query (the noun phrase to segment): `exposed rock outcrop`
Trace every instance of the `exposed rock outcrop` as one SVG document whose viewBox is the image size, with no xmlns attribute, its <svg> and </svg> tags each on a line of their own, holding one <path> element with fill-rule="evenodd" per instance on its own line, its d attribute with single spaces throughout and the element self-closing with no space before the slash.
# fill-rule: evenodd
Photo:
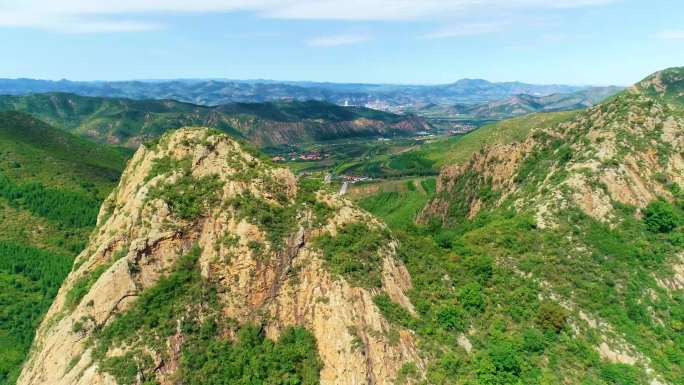
<svg viewBox="0 0 684 385">
<path fill-rule="evenodd" d="M 532 129 L 529 136 L 519 142 L 486 146 L 464 163 L 444 166 L 437 180 L 437 193 L 417 217 L 420 223 L 441 222 L 447 230 L 454 227 L 467 233 L 481 231 L 479 240 L 492 255 L 497 249 L 496 263 L 503 269 L 511 269 L 528 281 L 535 281 L 549 299 L 573 315 L 569 322 L 576 337 L 592 334 L 591 344 L 602 362 L 643 369 L 643 383 L 664 384 L 680 381 L 659 361 L 662 345 L 676 345 L 682 322 L 676 316 L 669 318 L 668 310 L 680 304 L 669 299 L 679 297 L 684 286 L 684 271 L 680 241 L 682 233 L 680 214 L 684 181 L 684 68 L 676 68 L 657 73 L 611 99 L 562 121 Z M 651 337 L 635 338 L 643 324 L 646 331 L 649 327 L 670 327 L 668 341 L 649 346 Z M 602 292 L 619 306 L 605 313 L 596 306 L 604 280 L 611 283 Z M 672 224 L 666 229 L 653 228 L 651 221 L 658 207 L 665 207 L 663 216 Z M 497 237 L 498 225 L 509 229 L 521 223 L 523 231 L 511 231 L 511 238 Z M 488 226 L 494 236 L 485 237 L 480 226 Z M 624 328 L 625 318 L 639 327 Z M 638 307 L 644 316 L 640 319 L 632 312 Z M 644 273 L 650 278 L 639 281 L 634 277 Z M 534 241 L 524 239 L 526 233 L 535 234 Z M 614 315 L 621 311 L 626 314 L 620 319 Z M 480 213 L 484 214 L 475 221 L 468 222 Z"/>
<path fill-rule="evenodd" d="M 182 256 L 199 247 L 198 263 L 203 279 L 215 286 L 221 317 L 263 325 L 269 337 L 277 338 L 284 328 L 294 325 L 304 326 L 315 336 L 322 365 L 321 384 L 391 384 L 404 364 L 411 362 L 423 369 L 411 332 L 390 325 L 373 301 L 375 295 L 385 293 L 396 303 L 413 313 L 413 308 L 405 293 L 412 285 L 405 267 L 395 257 L 396 244 L 389 235 L 378 250 L 380 257 L 380 286 L 363 286 L 332 272 L 313 240 L 326 233 L 333 236 L 347 224 L 362 223 L 370 229 L 386 232 L 383 224 L 345 200 L 325 191 L 305 191 L 291 171 L 271 167 L 245 151 L 227 136 L 204 129 L 183 129 L 163 137 L 157 145 L 141 147 L 129 163 L 119 185 L 102 206 L 97 226 L 86 248 L 80 255 L 38 331 L 31 354 L 18 381 L 18 385 L 117 384 L 116 379 L 102 367 L 96 348 L 100 332 L 134 305 L 141 295 L 152 288 L 169 272 Z M 180 353 L 184 342 L 184 332 L 180 329 L 160 346 L 126 344 L 107 347 L 104 357 L 115 357 L 140 351 L 152 356 L 154 361 L 154 379 L 161 384 L 176 384 Z M 260 212 L 244 211 L 249 206 L 273 209 L 276 215 L 260 221 Z M 399 338 L 392 339 L 387 336 L 398 329 Z"/>
</svg>

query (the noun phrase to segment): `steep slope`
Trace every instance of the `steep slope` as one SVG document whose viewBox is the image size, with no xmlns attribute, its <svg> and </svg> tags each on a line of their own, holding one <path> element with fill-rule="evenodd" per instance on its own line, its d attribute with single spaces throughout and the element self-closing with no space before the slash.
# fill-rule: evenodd
<svg viewBox="0 0 684 385">
<path fill-rule="evenodd" d="M 320 180 L 296 179 L 290 171 L 270 166 L 249 153 L 225 135 L 205 129 L 185 128 L 163 136 L 156 145 L 142 146 L 130 162 L 118 186 L 101 207 L 98 224 L 85 250 L 80 254 L 38 332 L 31 355 L 17 384 L 144 384 L 256 383 L 389 384 L 409 372 L 419 374 L 425 367 L 415 349 L 413 333 L 386 320 L 378 304 L 409 314 L 415 311 L 405 294 L 411 287 L 410 277 L 396 255 L 397 245 L 384 225 L 348 202 L 320 188 Z"/>
<path fill-rule="evenodd" d="M 68 184 L 77 185 L 84 180 L 93 179 L 116 181 L 125 163 L 125 159 L 130 155 L 128 151 L 107 146 L 102 146 L 80 138 L 53 127 L 27 114 L 19 112 L 0 112 L 0 139 L 4 156 L 1 171 L 10 177 L 61 185 Z"/>
<path fill-rule="evenodd" d="M 544 378 L 563 378 L 565 383 L 637 384 L 684 384 L 684 341 L 682 334 L 684 299 L 684 261 L 682 185 L 684 181 L 684 69 L 676 68 L 659 72 L 605 102 L 564 121 L 535 128 L 523 141 L 507 144 L 492 144 L 461 164 L 444 167 L 437 181 L 437 194 L 421 212 L 417 221 L 438 228 L 435 241 L 461 255 L 485 255 L 494 260 L 499 277 L 508 276 L 505 282 L 494 277 L 486 286 L 488 307 L 498 305 L 498 312 L 473 316 L 477 325 L 486 316 L 504 319 L 500 335 L 476 328 L 470 333 L 482 344 L 508 340 L 510 349 L 544 371 L 536 374 L 521 365 L 514 371 L 496 368 L 515 378 L 526 378 L 525 383 L 543 383 Z M 530 328 L 545 325 L 554 325 L 537 347 L 526 345 Z M 526 296 L 523 303 L 500 302 L 504 290 Z M 416 272 L 408 265 L 417 287 Z"/>
<path fill-rule="evenodd" d="M 142 142 L 157 137 L 168 130 L 185 126 L 206 126 L 227 132 L 237 137 L 241 137 L 260 147 L 308 142 L 346 137 L 368 137 L 391 134 L 411 133 L 425 129 L 428 125 L 422 119 L 412 116 L 402 116 L 360 107 L 343 107 L 319 101 L 298 101 L 263 103 L 237 103 L 212 107 L 196 105 L 169 100 L 137 100 L 118 98 L 87 97 L 70 94 L 53 93 L 22 96 L 0 96 L 0 110 L 21 111 L 31 114 L 72 132 L 103 143 L 115 144 L 135 148 Z"/>
<path fill-rule="evenodd" d="M 51 303 L 62 281 L 66 276 L 76 254 L 81 251 L 95 222 L 99 205 L 115 184 L 125 162 L 125 155 L 119 150 L 89 142 L 57 129 L 25 114 L 13 112 L 0 113 L 0 228 L 0 347 L 0 384 L 13 384 L 33 338 L 35 330 Z"/>
<path fill-rule="evenodd" d="M 450 176 L 458 176 L 470 171 L 486 173 L 474 177 L 500 191 L 502 196 L 495 201 L 502 202 L 511 195 L 523 203 L 541 201 L 548 198 L 556 200 L 563 189 L 564 197 L 579 205 L 596 219 L 607 220 L 611 210 L 607 203 L 613 201 L 642 207 L 660 196 L 672 199 L 671 185 L 683 183 L 681 149 L 682 109 L 682 95 L 678 68 L 657 73 L 608 101 L 576 116 L 571 120 L 534 129 L 526 140 L 516 143 L 493 146 L 483 153 L 475 155 L 468 163 L 447 167 L 443 171 L 445 184 L 439 186 L 438 190 L 447 191 L 453 187 L 446 185 L 455 180 Z M 537 183 L 534 190 L 524 191 L 522 184 L 528 185 Z M 663 76 L 670 79 L 670 83 L 662 83 Z M 575 195 L 566 195 L 569 186 Z M 477 206 L 483 202 L 465 202 Z M 539 194 L 544 189 L 552 191 Z M 606 187 L 604 192 L 598 185 Z"/>
</svg>

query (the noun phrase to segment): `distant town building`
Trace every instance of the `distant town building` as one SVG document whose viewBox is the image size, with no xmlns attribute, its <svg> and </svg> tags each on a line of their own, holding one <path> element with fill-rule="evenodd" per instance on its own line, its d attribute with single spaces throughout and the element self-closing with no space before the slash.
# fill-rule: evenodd
<svg viewBox="0 0 684 385">
<path fill-rule="evenodd" d="M 345 175 L 344 175 L 340 178 L 345 182 L 353 183 L 370 180 L 370 178 L 365 176 Z"/>
<path fill-rule="evenodd" d="M 272 161 L 277 162 L 281 162 L 289 160 L 292 161 L 301 160 L 310 161 L 321 160 L 322 156 L 321 152 L 317 151 L 308 152 L 302 153 L 291 152 L 285 155 L 278 155 L 271 157 Z"/>
</svg>

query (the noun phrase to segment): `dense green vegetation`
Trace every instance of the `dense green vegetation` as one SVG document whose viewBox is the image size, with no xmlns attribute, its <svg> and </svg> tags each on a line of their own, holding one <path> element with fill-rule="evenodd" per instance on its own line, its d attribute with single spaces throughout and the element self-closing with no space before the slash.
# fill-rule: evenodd
<svg viewBox="0 0 684 385">
<path fill-rule="evenodd" d="M 175 334 L 179 326 L 184 336 L 178 379 L 187 384 L 317 384 L 321 366 L 314 337 L 303 328 L 286 328 L 276 342 L 265 338 L 260 328 L 253 325 L 238 326 L 237 323 L 222 316 L 215 286 L 201 276 L 197 262 L 201 251 L 196 245 L 180 259 L 171 273 L 161 278 L 155 286 L 143 291 L 133 307 L 96 332 L 92 341 L 95 347 L 94 357 L 102 363 L 101 369 L 117 378 L 119 384 L 130 385 L 139 377 L 146 384 L 156 384 L 153 359 L 140 348 L 146 346 L 163 355 L 167 354 L 166 339 Z M 105 357 L 107 351 L 120 346 L 127 346 L 127 352 L 121 356 Z M 237 334 L 236 342 L 221 336 Z"/>
<path fill-rule="evenodd" d="M 24 356 L 31 344 L 35 330 L 43 315 L 50 305 L 60 286 L 69 271 L 72 257 L 24 245 L 6 241 L 0 241 L 0 347 L 0 384 L 11 384 L 18 374 L 19 366 L 23 361 Z"/>
<path fill-rule="evenodd" d="M 0 112 L 0 171 L 9 178 L 23 183 L 38 182 L 51 187 L 67 187 L 88 193 L 103 198 L 107 194 L 112 183 L 117 181 L 131 151 L 93 143 L 62 131 L 26 114 L 15 112 Z"/>
<path fill-rule="evenodd" d="M 63 189 L 50 189 L 37 182 L 17 185 L 0 173 L 0 197 L 4 198 L 11 206 L 20 209 L 25 209 L 33 214 L 47 219 L 54 222 L 64 228 L 78 228 L 94 226 L 99 208 L 99 201 L 94 197 Z"/>
<path fill-rule="evenodd" d="M 0 96 L 0 111 L 19 111 L 33 115 L 73 133 L 105 143 L 114 141 L 135 149 L 139 143 L 158 137 L 169 130 L 187 126 L 205 126 L 220 130 L 238 138 L 247 139 L 258 146 L 268 146 L 286 143 L 299 143 L 354 137 L 366 138 L 383 135 L 388 130 L 396 134 L 404 133 L 400 128 L 393 129 L 392 125 L 400 122 L 413 127 L 413 132 L 421 128 L 419 123 L 403 116 L 361 107 L 344 107 L 314 100 L 261 103 L 232 103 L 213 107 L 180 102 L 173 100 L 136 100 L 121 98 L 93 97 L 62 93 L 51 93 L 20 96 Z M 354 125 L 349 122 L 365 120 L 365 126 Z"/>
<path fill-rule="evenodd" d="M 321 250 L 328 267 L 333 274 L 344 276 L 352 285 L 367 287 L 381 287 L 381 279 L 382 247 L 387 243 L 389 235 L 381 229 L 373 228 L 364 223 L 355 222 L 339 227 L 335 236 L 325 233 L 314 240 L 314 245 Z"/>
<path fill-rule="evenodd" d="M 428 372 L 428 382 L 439 384 L 554 384 L 565 378 L 578 378 L 580 382 L 590 384 L 644 384 L 645 372 L 635 366 L 610 364 L 600 360 L 595 347 L 601 342 L 592 330 L 576 336 L 570 324 L 581 325 L 575 309 L 571 311 L 559 305 L 539 282 L 549 282 L 558 295 L 575 300 L 579 306 L 608 321 L 633 345 L 657 359 L 653 364 L 675 384 L 684 380 L 681 330 L 684 299 L 679 295 L 671 297 L 656 285 L 649 271 L 666 269 L 664 255 L 674 255 L 679 236 L 664 236 L 648 231 L 645 223 L 627 215 L 622 225 L 614 229 L 574 212 L 558 230 L 539 230 L 531 218 L 512 212 L 484 214 L 455 228 L 441 228 L 437 225 L 417 226 L 413 224 L 414 213 L 405 216 L 402 224 L 396 215 L 379 209 L 376 214 L 386 216 L 401 244 L 401 256 L 411 273 L 414 287 L 409 295 L 419 312 L 419 318 L 412 318 L 386 298 L 376 298 L 376 302 L 387 318 L 399 325 L 416 329 L 424 346 L 434 353 L 434 361 Z M 469 354 L 455 342 L 457 337 L 466 331 L 475 351 Z M 580 254 L 572 252 L 577 238 L 586 239 L 592 253 Z M 648 288 L 656 293 L 654 298 L 649 298 L 639 288 Z M 616 291 L 614 287 L 624 285 L 625 291 Z M 365 204 L 369 210 L 379 207 Z M 654 322 L 654 316 L 665 323 Z"/>
<path fill-rule="evenodd" d="M 319 373 L 322 365 L 318 356 L 315 338 L 306 329 L 299 327 L 285 329 L 277 341 L 272 341 L 264 337 L 262 330 L 255 326 L 247 325 L 238 330 L 236 342 L 216 339 L 216 334 L 202 333 L 195 339 L 189 341 L 183 352 L 180 371 L 186 385 L 218 385 L 223 384 L 256 385 L 288 385 L 293 384 L 310 385 L 319 384 Z M 201 329 L 208 330 L 215 329 L 216 325 L 202 325 Z"/>
<path fill-rule="evenodd" d="M 682 224 L 684 206 L 680 190 L 675 184 L 670 187 L 676 196 L 675 205 L 661 200 L 652 202 L 637 217 L 636 208 L 615 203 L 615 226 L 602 223 L 575 209 L 561 211 L 558 227 L 539 229 L 532 215 L 512 209 L 505 201 L 502 209 L 485 209 L 473 219 L 467 219 L 467 202 L 477 199 L 486 202 L 497 196 L 489 181 L 475 174 L 465 174 L 444 197 L 451 203 L 446 219 L 415 225 L 416 215 L 429 198 L 409 187 L 405 191 L 383 192 L 362 198 L 359 205 L 386 220 L 401 243 L 400 255 L 411 274 L 414 287 L 409 295 L 420 315 L 413 318 L 386 297 L 376 297 L 376 304 L 395 325 L 415 329 L 421 344 L 434 358 L 428 372 L 428 384 L 556 384 L 572 377 L 573 383 L 613 385 L 648 383 L 646 369 L 638 365 L 614 364 L 600 358 L 597 348 L 604 340 L 611 344 L 622 339 L 652 359 L 650 365 L 670 383 L 684 383 L 683 295 L 666 290 L 656 281 L 657 277 L 670 274 L 672 259 L 684 248 Z M 522 194 L 534 194 L 536 185 L 557 165 L 564 165 L 571 157 L 565 146 L 551 138 L 537 137 L 544 146 L 521 164 L 516 180 Z M 610 323 L 614 329 L 610 332 L 594 329 L 579 315 L 579 309 L 592 317 Z M 466 335 L 474 351 L 468 353 L 458 340 L 461 335 Z M 564 178 L 563 172 L 557 172 L 553 178 Z"/>
<path fill-rule="evenodd" d="M 644 222 L 649 230 L 653 232 L 667 233 L 676 228 L 681 221 L 680 215 L 672 205 L 666 201 L 662 200 L 658 200 L 650 204 L 643 210 Z"/>
<path fill-rule="evenodd" d="M 420 181 L 421 189 L 417 189 L 415 180 L 408 180 L 413 189 L 409 188 L 397 191 L 380 191 L 374 194 L 361 197 L 358 202 L 361 207 L 374 214 L 380 217 L 391 227 L 397 227 L 415 219 L 417 214 L 427 203 L 429 199 L 435 191 L 435 184 L 436 182 L 434 178 L 428 178 Z"/>
<path fill-rule="evenodd" d="M 68 273 L 75 255 L 83 248 L 96 219 L 100 203 L 116 182 L 129 152 L 92 143 L 61 131 L 25 114 L 8 112 L 0 114 L 0 225 L 0 347 L 0 385 L 13 384 L 32 341 L 35 330 L 51 303 L 62 281 Z"/>
<path fill-rule="evenodd" d="M 661 97 L 666 101 L 680 107 L 684 107 L 682 96 L 684 92 L 684 82 L 680 81 L 684 78 L 684 67 L 674 67 L 662 71 L 658 74 L 651 75 L 639 84 L 638 85 L 648 96 L 655 97 Z M 668 85 L 665 89 L 651 82 L 657 77 L 660 77 L 660 84 Z"/>
</svg>

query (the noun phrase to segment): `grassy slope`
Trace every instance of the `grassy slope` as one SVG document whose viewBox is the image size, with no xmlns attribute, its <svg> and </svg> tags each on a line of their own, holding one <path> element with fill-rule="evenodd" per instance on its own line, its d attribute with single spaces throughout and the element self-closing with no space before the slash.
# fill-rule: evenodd
<svg viewBox="0 0 684 385">
<path fill-rule="evenodd" d="M 0 384 L 12 384 L 30 344 L 36 327 L 70 268 L 73 258 L 82 247 L 93 225 L 101 200 L 113 188 L 124 165 L 127 152 L 89 142 L 64 132 L 22 113 L 6 112 L 0 114 L 0 224 L 0 327 Z"/>
<path fill-rule="evenodd" d="M 11 178 L 20 178 L 24 181 L 36 181 L 52 186 L 66 186 L 83 190 L 86 183 L 107 184 L 116 181 L 125 164 L 125 159 L 132 153 L 128 150 L 99 145 L 55 129 L 39 120 L 23 113 L 9 112 L 0 112 L 0 144 L 2 151 L 0 159 L 0 172 Z"/>
<path fill-rule="evenodd" d="M 435 178 L 397 180 L 364 186 L 353 186 L 349 193 L 350 198 L 356 200 L 361 207 L 381 218 L 392 227 L 399 227 L 403 224 L 412 222 L 434 193 L 435 183 Z"/>
</svg>

